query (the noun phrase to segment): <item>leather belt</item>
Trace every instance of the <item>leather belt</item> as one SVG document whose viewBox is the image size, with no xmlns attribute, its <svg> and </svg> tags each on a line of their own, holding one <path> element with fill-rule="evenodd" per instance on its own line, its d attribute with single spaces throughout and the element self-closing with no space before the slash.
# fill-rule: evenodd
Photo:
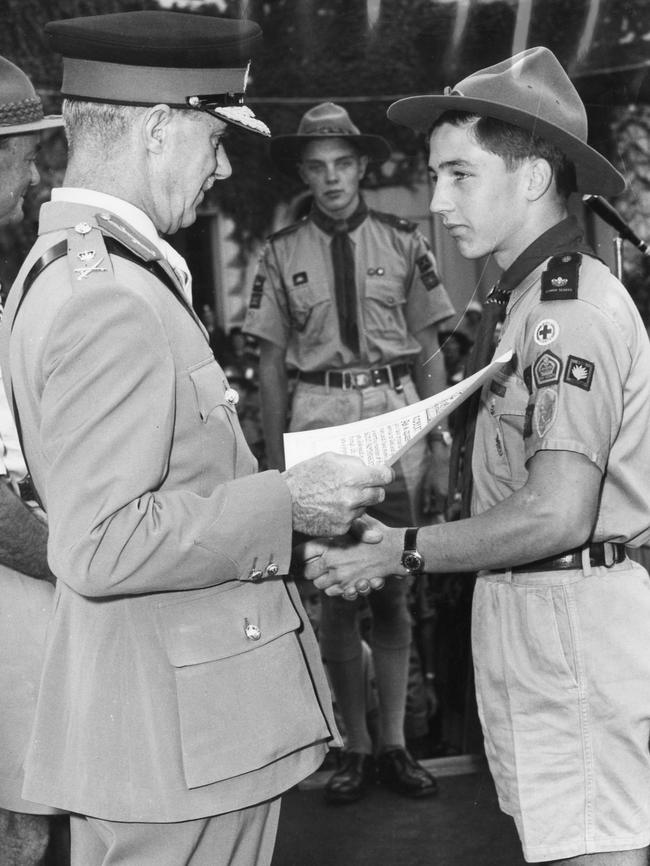
<svg viewBox="0 0 650 866">
<path fill-rule="evenodd" d="M 412 365 L 405 363 L 398 364 L 358 371 L 352 370 L 335 370 L 299 372 L 298 379 L 311 384 L 323 385 L 333 388 L 340 388 L 344 390 L 359 389 L 386 384 L 396 389 L 400 384 L 400 378 L 411 374 Z"/>
<path fill-rule="evenodd" d="M 583 548 L 577 548 L 563 554 L 515 566 L 509 569 L 513 572 L 530 572 L 582 569 L 582 554 Z M 604 566 L 608 568 L 623 561 L 627 555 L 625 545 L 619 543 L 605 542 L 592 543 L 588 548 L 590 565 L 594 567 Z"/>
</svg>

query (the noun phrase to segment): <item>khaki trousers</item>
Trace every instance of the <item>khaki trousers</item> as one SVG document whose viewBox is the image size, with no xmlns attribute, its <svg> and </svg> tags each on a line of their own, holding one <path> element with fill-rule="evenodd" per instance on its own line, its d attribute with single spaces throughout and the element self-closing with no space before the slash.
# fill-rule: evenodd
<svg viewBox="0 0 650 866">
<path fill-rule="evenodd" d="M 77 815 L 71 815 L 71 866 L 169 866 L 269 866 L 273 854 L 281 802 L 280 797 L 243 810 L 207 818 L 175 823 L 158 823 L 116 822 Z"/>
</svg>

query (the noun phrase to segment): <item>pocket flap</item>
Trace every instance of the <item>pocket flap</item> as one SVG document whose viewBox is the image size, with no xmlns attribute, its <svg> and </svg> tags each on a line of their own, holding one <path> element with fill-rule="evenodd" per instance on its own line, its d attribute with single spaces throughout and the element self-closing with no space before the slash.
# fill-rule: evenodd
<svg viewBox="0 0 650 866">
<path fill-rule="evenodd" d="M 233 582 L 193 593 L 191 599 L 166 600 L 159 603 L 158 615 L 168 659 L 174 668 L 214 661 L 245 653 L 269 643 L 284 634 L 298 629 L 301 623 L 282 581 L 266 583 L 263 592 L 255 585 Z"/>
<path fill-rule="evenodd" d="M 225 399 L 226 388 L 222 371 L 214 359 L 210 359 L 199 367 L 188 372 L 193 385 L 201 421 L 206 422 L 209 416 L 217 407 L 222 406 L 231 411 L 235 411 L 233 405 Z"/>
</svg>

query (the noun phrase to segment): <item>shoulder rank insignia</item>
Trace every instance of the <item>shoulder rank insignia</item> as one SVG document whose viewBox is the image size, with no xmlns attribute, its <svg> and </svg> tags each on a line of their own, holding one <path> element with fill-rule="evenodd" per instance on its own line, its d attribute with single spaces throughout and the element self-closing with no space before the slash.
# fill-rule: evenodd
<svg viewBox="0 0 650 866">
<path fill-rule="evenodd" d="M 554 256 L 550 261 L 547 268 L 542 274 L 541 283 L 541 301 L 547 301 L 577 299 L 578 295 L 579 273 L 582 257 L 580 253 L 575 252 Z"/>
<path fill-rule="evenodd" d="M 76 225 L 67 231 L 67 256 L 70 273 L 73 280 L 82 281 L 99 274 L 112 274 L 112 265 L 100 230 L 96 227 L 84 222 Z"/>
</svg>

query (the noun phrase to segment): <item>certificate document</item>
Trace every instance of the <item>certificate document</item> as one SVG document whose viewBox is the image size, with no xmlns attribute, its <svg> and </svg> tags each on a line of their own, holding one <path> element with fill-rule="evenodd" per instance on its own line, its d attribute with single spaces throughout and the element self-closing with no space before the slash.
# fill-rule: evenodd
<svg viewBox="0 0 650 866">
<path fill-rule="evenodd" d="M 513 354 L 511 350 L 494 359 L 489 365 L 457 384 L 433 396 L 400 409 L 357 422 L 305 431 L 285 433 L 283 438 L 286 464 L 287 469 L 304 460 L 328 451 L 360 457 L 368 466 L 380 463 L 391 465 L 399 460 L 405 451 L 428 433 L 473 393 L 510 361 Z"/>
</svg>

